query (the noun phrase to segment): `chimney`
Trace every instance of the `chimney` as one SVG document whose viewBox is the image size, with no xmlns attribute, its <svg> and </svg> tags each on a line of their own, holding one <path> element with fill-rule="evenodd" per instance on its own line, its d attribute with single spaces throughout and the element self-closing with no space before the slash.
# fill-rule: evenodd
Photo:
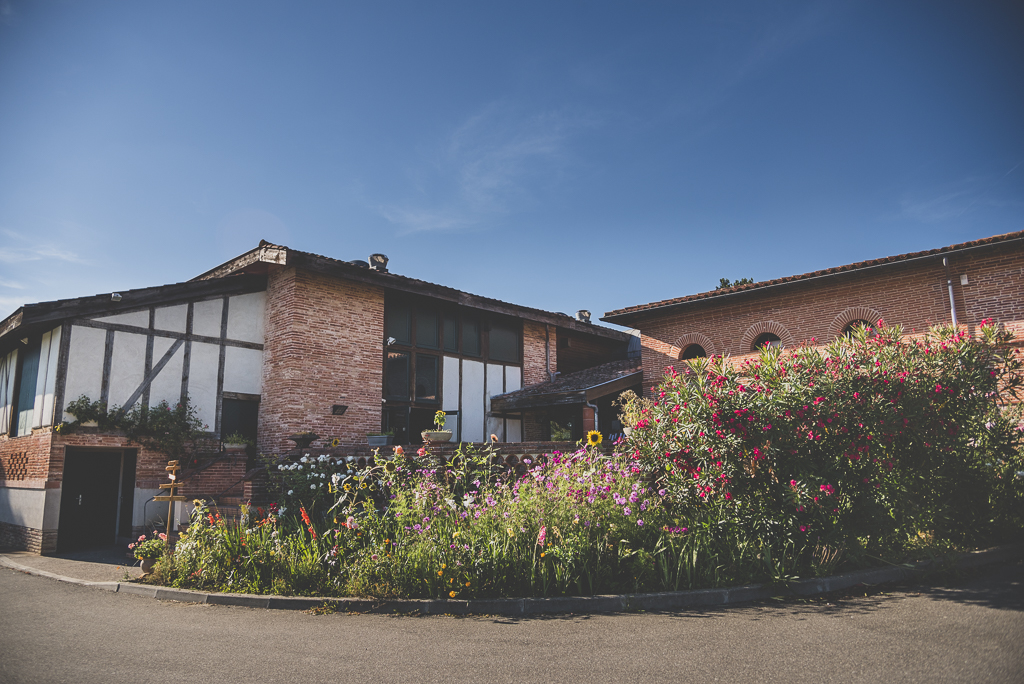
<svg viewBox="0 0 1024 684">
<path fill-rule="evenodd" d="M 389 260 L 387 256 L 383 254 L 375 253 L 377 254 L 371 254 L 369 258 L 370 269 L 381 272 L 386 273 L 388 272 L 387 265 Z"/>
<path fill-rule="evenodd" d="M 580 322 L 586 323 L 590 324 L 591 312 L 587 310 L 580 310 L 576 312 L 576 320 Z"/>
</svg>

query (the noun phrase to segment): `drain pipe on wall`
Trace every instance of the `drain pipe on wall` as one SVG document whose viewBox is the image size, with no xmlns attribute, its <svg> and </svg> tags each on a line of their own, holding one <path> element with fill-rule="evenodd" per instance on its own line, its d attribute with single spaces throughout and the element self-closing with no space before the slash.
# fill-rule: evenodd
<svg viewBox="0 0 1024 684">
<path fill-rule="evenodd" d="M 955 327 L 958 324 L 957 319 L 954 296 L 953 285 L 951 278 L 949 269 L 948 258 L 944 257 L 943 260 L 943 264 L 947 280 L 947 284 L 950 303 L 950 307 L 952 323 Z"/>
<path fill-rule="evenodd" d="M 553 377 L 551 373 L 550 356 L 550 325 L 545 324 L 545 356 L 546 372 L 549 381 L 553 381 Z"/>
<path fill-rule="evenodd" d="M 593 429 L 599 432 L 598 408 L 596 405 L 588 401 L 587 401 L 585 406 L 592 408 L 594 413 L 594 425 Z"/>
</svg>

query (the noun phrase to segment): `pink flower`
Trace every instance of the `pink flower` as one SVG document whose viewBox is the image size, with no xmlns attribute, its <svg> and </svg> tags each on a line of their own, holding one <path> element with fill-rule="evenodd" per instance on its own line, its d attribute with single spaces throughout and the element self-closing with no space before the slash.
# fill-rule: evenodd
<svg viewBox="0 0 1024 684">
<path fill-rule="evenodd" d="M 166 541 L 167 537 L 165 533 L 160 533 L 158 536 L 161 541 Z"/>
<path fill-rule="evenodd" d="M 546 526 L 542 526 L 539 533 L 537 541 L 537 546 L 543 546 L 546 539 Z"/>
<path fill-rule="evenodd" d="M 140 542 L 144 541 L 145 539 L 145 535 L 140 535 L 137 541 Z"/>
</svg>

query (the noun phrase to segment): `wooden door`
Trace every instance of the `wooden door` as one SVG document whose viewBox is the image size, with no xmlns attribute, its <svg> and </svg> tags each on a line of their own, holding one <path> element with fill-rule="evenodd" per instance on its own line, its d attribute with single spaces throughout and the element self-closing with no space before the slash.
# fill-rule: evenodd
<svg viewBox="0 0 1024 684">
<path fill-rule="evenodd" d="M 118 451 L 87 451 L 68 448 L 65 455 L 58 534 L 58 551 L 73 551 L 92 547 L 112 545 L 116 542 L 118 502 L 121 476 L 122 453 Z"/>
</svg>

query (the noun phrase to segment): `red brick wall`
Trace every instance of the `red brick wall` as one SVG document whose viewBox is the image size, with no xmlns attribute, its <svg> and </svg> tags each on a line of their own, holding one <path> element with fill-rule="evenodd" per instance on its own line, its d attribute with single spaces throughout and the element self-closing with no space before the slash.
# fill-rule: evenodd
<svg viewBox="0 0 1024 684">
<path fill-rule="evenodd" d="M 290 434 L 311 430 L 323 437 L 336 436 L 346 443 L 365 443 L 365 433 L 380 430 L 383 344 L 384 291 L 380 288 L 289 268 L 270 275 L 268 283 L 266 307 L 262 394 L 259 417 L 258 448 L 263 453 L 280 453 L 294 446 L 287 438 Z M 330 411 L 335 403 L 349 406 L 344 416 L 333 416 Z"/>
<path fill-rule="evenodd" d="M 94 432 L 87 432 L 88 428 L 65 434 L 54 434 L 49 467 L 50 476 L 48 486 L 59 487 L 63 477 L 65 447 L 74 447 L 117 450 L 124 449 L 131 449 L 137 452 L 136 475 L 136 488 L 153 489 L 168 481 L 168 475 L 165 469 L 168 459 L 164 453 L 146 448 L 136 443 L 130 443 L 124 435 Z"/>
<path fill-rule="evenodd" d="M 922 332 L 931 325 L 950 322 L 949 299 L 941 256 L 921 261 L 832 276 L 691 304 L 682 308 L 648 316 L 635 324 L 642 332 L 645 391 L 662 379 L 665 367 L 676 363 L 680 353 L 691 341 L 701 343 L 708 353 L 728 355 L 738 362 L 750 355 L 750 343 L 755 335 L 764 330 L 776 331 L 787 345 L 832 340 L 850 320 L 876 313 L 889 324 L 902 324 L 908 332 Z M 973 332 L 980 320 L 991 317 L 1020 334 L 1024 332 L 1024 252 L 1018 248 L 987 249 L 969 256 L 950 256 L 950 267 L 959 322 Z M 968 275 L 969 285 L 960 285 L 960 274 Z"/>
<path fill-rule="evenodd" d="M 39 554 L 56 552 L 57 535 L 56 530 L 43 530 L 0 522 L 0 548 L 23 550 Z"/>
<path fill-rule="evenodd" d="M 50 470 L 51 450 L 51 428 L 40 428 L 31 435 L 12 438 L 6 435 L 0 436 L 0 486 L 35 488 L 43 488 Z"/>
<path fill-rule="evenodd" d="M 524 386 L 548 381 L 546 349 L 545 324 L 528 321 L 523 321 L 523 328 L 524 341 L 523 346 L 523 382 Z M 550 370 L 553 372 L 557 371 L 557 328 L 550 326 L 550 339 L 547 343 L 550 348 Z"/>
</svg>

